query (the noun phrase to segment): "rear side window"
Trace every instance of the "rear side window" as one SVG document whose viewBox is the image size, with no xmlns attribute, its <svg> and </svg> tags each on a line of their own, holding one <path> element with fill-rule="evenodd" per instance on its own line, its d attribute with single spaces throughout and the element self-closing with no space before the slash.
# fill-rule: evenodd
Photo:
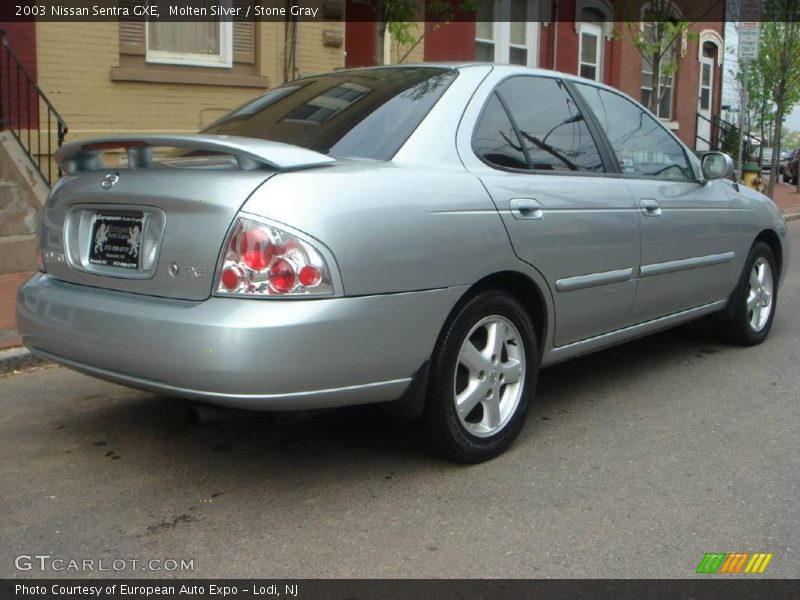
<svg viewBox="0 0 800 600">
<path fill-rule="evenodd" d="M 606 134 L 618 161 L 622 174 L 674 180 L 694 180 L 693 175 L 682 147 L 662 125 L 646 111 L 631 101 L 619 95 L 600 88 L 584 84 L 576 84 Z"/>
<path fill-rule="evenodd" d="M 204 133 L 250 137 L 292 144 L 333 156 L 386 160 L 392 157 L 412 133 L 457 75 L 455 70 L 438 67 L 394 67 L 347 71 L 299 80 L 273 90 L 234 110 L 205 129 Z"/>
<path fill-rule="evenodd" d="M 518 76 L 504 80 L 496 91 L 506 105 L 518 129 L 533 169 L 537 171 L 602 172 L 604 168 L 599 151 L 579 109 L 561 81 L 551 78 L 531 76 Z"/>
<path fill-rule="evenodd" d="M 485 108 L 475 132 L 473 140 L 473 149 L 478 156 L 488 163 L 501 167 L 523 169 L 528 169 L 528 163 L 518 137 L 506 112 L 496 95 L 493 93 Z"/>
</svg>

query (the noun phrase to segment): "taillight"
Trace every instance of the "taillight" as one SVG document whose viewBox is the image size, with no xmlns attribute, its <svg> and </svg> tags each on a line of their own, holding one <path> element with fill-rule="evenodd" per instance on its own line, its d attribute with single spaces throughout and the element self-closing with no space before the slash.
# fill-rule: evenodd
<svg viewBox="0 0 800 600">
<path fill-rule="evenodd" d="M 215 293 L 225 295 L 284 296 L 298 295 L 307 296 L 333 294 L 333 287 L 330 272 L 323 256 L 309 243 L 279 228 L 239 216 L 224 247 L 224 256 L 220 266 Z"/>
</svg>

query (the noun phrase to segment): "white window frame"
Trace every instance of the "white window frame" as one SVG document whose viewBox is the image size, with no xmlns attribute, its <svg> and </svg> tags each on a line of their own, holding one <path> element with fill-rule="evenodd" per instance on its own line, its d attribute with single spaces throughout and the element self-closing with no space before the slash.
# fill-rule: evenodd
<svg viewBox="0 0 800 600">
<path fill-rule="evenodd" d="M 578 33 L 579 38 L 578 59 L 578 74 L 580 77 L 581 71 L 583 65 L 595 66 L 595 81 L 603 82 L 604 44 L 604 33 L 601 25 L 594 23 L 580 22 Z M 597 63 L 593 65 L 590 63 L 586 63 L 582 60 L 583 36 L 583 32 L 596 36 L 596 51 Z"/>
<path fill-rule="evenodd" d="M 167 64 L 189 66 L 226 68 L 233 68 L 233 21 L 218 21 L 220 54 L 215 55 L 155 50 L 150 50 L 150 22 L 146 22 L 145 33 L 146 62 L 156 64 Z M 230 0 L 227 2 L 222 4 L 229 4 Z"/>
<path fill-rule="evenodd" d="M 674 85 L 676 80 L 677 70 L 674 74 L 669 76 L 658 74 L 663 80 L 661 84 L 662 90 L 665 86 L 669 88 L 669 113 L 666 117 L 660 114 L 661 103 L 659 101 L 655 115 L 660 121 L 672 123 L 675 111 Z M 651 75 L 651 81 L 657 75 L 651 70 L 647 70 L 648 64 L 646 59 L 642 56 L 642 66 L 640 70 L 640 76 L 643 80 L 643 76 L 646 72 Z M 643 21 L 639 23 L 643 35 L 646 35 L 646 27 L 653 24 Z M 678 60 L 678 56 L 677 39 L 673 45 L 672 50 L 675 54 L 675 59 Z M 654 88 L 646 86 L 642 83 L 639 90 L 649 90 L 652 96 Z M 649 4 L 642 8 L 642 15 L 644 18 L 645 11 Z"/>
<path fill-rule="evenodd" d="M 527 61 L 525 66 L 532 67 L 537 67 L 539 63 L 539 56 L 540 26 L 538 12 L 539 3 L 535 0 L 522 0 L 527 2 L 527 11 L 529 16 L 525 32 L 527 44 L 523 45 L 511 44 L 511 25 L 510 21 L 511 9 L 511 2 L 520 0 L 495 0 L 493 7 L 493 39 L 479 38 L 476 35 L 475 42 L 494 46 L 494 63 L 509 64 L 511 48 L 524 49 L 527 54 Z"/>
</svg>

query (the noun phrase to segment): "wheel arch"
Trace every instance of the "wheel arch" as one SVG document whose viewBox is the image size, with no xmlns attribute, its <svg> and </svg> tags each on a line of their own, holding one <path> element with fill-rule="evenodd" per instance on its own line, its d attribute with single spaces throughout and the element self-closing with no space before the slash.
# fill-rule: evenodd
<svg viewBox="0 0 800 600">
<path fill-rule="evenodd" d="M 763 241 L 770 247 L 777 262 L 776 267 L 780 278 L 783 272 L 783 248 L 779 237 L 777 233 L 770 229 L 764 229 L 756 237 L 753 243 L 754 244 L 759 241 Z"/>
<path fill-rule="evenodd" d="M 533 322 L 537 340 L 537 349 L 540 360 L 545 347 L 548 330 L 548 306 L 542 289 L 532 278 L 522 272 L 509 270 L 494 273 L 481 279 L 471 286 L 467 292 L 463 295 L 453 312 L 457 311 L 461 305 L 480 292 L 489 289 L 500 289 L 506 291 L 517 298 L 526 308 Z"/>
<path fill-rule="evenodd" d="M 536 338 L 539 362 L 546 348 L 547 335 L 550 328 L 548 306 L 542 287 L 530 276 L 518 271 L 506 270 L 493 273 L 482 278 L 469 287 L 452 308 L 443 323 L 447 323 L 472 298 L 483 291 L 490 289 L 499 289 L 508 292 L 520 301 L 526 308 L 533 322 Z M 426 360 L 414 375 L 408 390 L 402 397 L 395 401 L 382 404 L 384 411 L 391 416 L 406 420 L 412 420 L 421 417 L 425 407 L 429 378 L 430 360 Z"/>
</svg>

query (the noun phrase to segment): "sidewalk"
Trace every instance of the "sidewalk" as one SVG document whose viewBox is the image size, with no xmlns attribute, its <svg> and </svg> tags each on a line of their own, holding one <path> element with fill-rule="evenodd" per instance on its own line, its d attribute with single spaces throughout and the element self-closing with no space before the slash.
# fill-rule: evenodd
<svg viewBox="0 0 800 600">
<path fill-rule="evenodd" d="M 0 350 L 7 348 L 19 346 L 20 340 L 15 329 L 16 325 L 16 313 L 15 309 L 16 295 L 16 289 L 32 274 L 25 272 L 0 275 Z"/>
<path fill-rule="evenodd" d="M 787 183 L 783 183 L 780 178 L 775 187 L 774 196 L 774 202 L 782 211 L 788 220 L 800 219 L 800 195 L 796 191 L 796 187 Z"/>
<path fill-rule="evenodd" d="M 24 272 L 0 275 L 0 350 L 20 346 L 20 339 L 15 329 L 16 323 L 15 305 L 17 288 L 32 274 Z M 800 219 L 800 194 L 796 193 L 795 186 L 780 182 L 776 185 L 774 201 L 787 217 L 792 220 Z"/>
</svg>

